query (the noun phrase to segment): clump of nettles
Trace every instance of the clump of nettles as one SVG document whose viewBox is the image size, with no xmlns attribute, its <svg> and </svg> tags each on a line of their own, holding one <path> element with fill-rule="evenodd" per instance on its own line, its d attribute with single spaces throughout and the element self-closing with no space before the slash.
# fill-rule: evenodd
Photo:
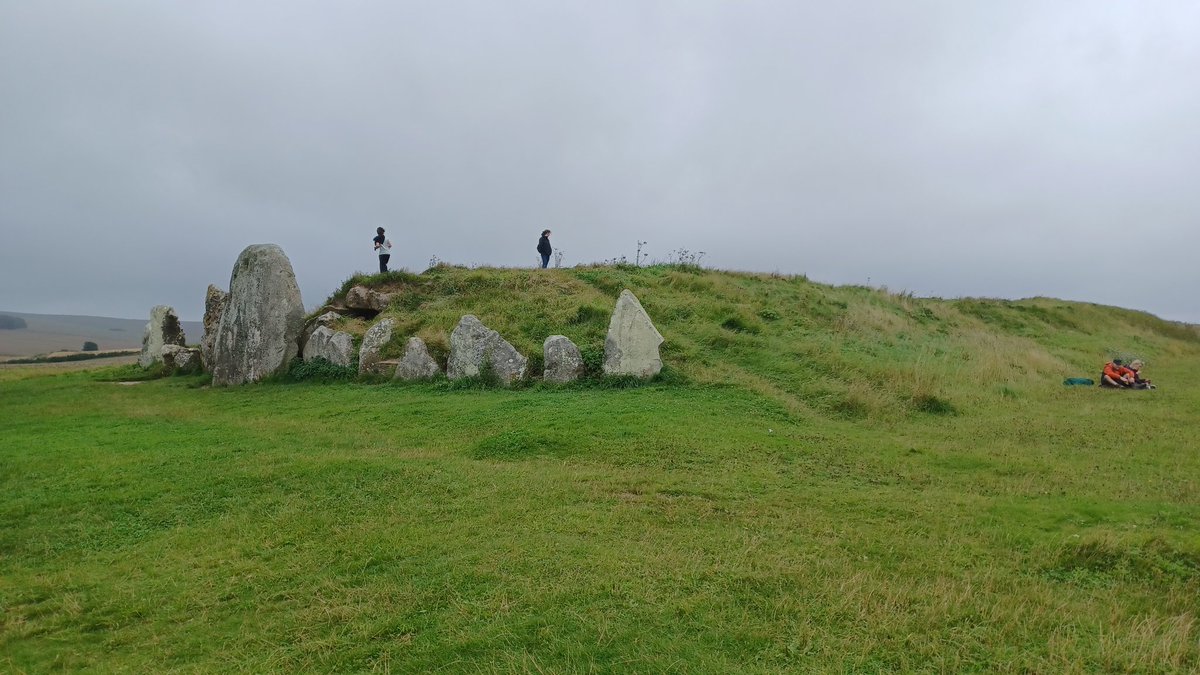
<svg viewBox="0 0 1200 675">
<path fill-rule="evenodd" d="M 485 359 L 476 375 L 456 379 L 448 381 L 448 389 L 455 390 L 490 389 L 503 388 L 504 384 L 494 366 L 489 360 Z M 513 384 L 519 384 L 519 381 Z"/>
<path fill-rule="evenodd" d="M 353 380 L 357 374 L 357 370 L 349 366 L 340 366 L 320 357 L 308 360 L 294 359 L 290 365 L 287 375 L 288 380 L 298 382 L 306 381 L 317 382 L 332 382 Z"/>
<path fill-rule="evenodd" d="M 721 324 L 722 327 L 736 333 L 744 333 L 756 335 L 762 333 L 762 325 L 755 319 L 738 314 L 734 314 L 726 318 Z"/>
<path fill-rule="evenodd" d="M 602 347 L 591 345 L 586 345 L 579 348 L 582 361 L 584 365 L 584 372 L 586 378 L 593 379 L 598 379 L 603 376 L 604 351 Z"/>
<path fill-rule="evenodd" d="M 936 415 L 956 415 L 958 412 L 956 407 L 951 403 L 943 398 L 931 394 L 924 393 L 915 395 L 912 399 L 912 404 L 915 409 L 921 412 Z"/>
</svg>

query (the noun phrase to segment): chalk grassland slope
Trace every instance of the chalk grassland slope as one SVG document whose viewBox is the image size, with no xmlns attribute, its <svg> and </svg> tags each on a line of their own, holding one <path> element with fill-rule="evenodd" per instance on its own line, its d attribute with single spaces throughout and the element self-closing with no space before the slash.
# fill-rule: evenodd
<svg viewBox="0 0 1200 675">
<path fill-rule="evenodd" d="M 93 341 L 103 350 L 133 348 L 140 348 L 144 329 L 147 322 L 150 308 L 147 308 L 147 319 L 125 319 L 106 317 L 34 314 L 0 311 L 0 313 L 22 318 L 27 322 L 27 328 L 18 330 L 0 330 L 0 356 L 30 356 L 65 350 L 79 350 L 85 341 Z M 182 322 L 189 342 L 198 342 L 203 332 L 200 322 Z"/>
<path fill-rule="evenodd" d="M 1015 399 L 985 387 L 966 414 L 856 420 L 791 413 L 777 398 L 732 386 L 656 385 L 626 390 L 584 388 L 450 391 L 439 385 L 269 385 L 201 390 L 199 378 L 170 378 L 127 387 L 104 381 L 126 373 L 38 375 L 0 369 L 0 671 L 207 672 L 1196 672 L 1200 667 L 1200 453 L 1196 453 L 1199 361 L 1159 359 L 1163 388 L 1153 393 L 1030 387 Z"/>
<path fill-rule="evenodd" d="M 520 390 L 459 390 L 445 384 L 276 384 L 206 389 L 200 376 L 117 385 L 135 369 L 56 374 L 0 368 L 0 670 L 256 672 L 1195 672 L 1200 669 L 1200 386 L 1200 347 L 1193 329 L 1136 312 L 1042 299 L 1017 302 L 924 300 L 867 288 L 833 288 L 799 279 L 675 269 L 598 268 L 546 271 L 444 269 L 367 280 L 400 293 L 388 314 L 441 347 L 461 313 L 474 312 L 532 356 L 546 335 L 561 332 L 596 351 L 619 289 L 634 289 L 667 338 L 668 379 L 635 389 L 533 385 Z M 1111 352 L 1143 356 L 1161 387 L 1152 393 L 1064 387 L 1063 375 L 1090 375 Z"/>
<path fill-rule="evenodd" d="M 1113 355 L 1144 358 L 1151 373 L 1158 363 L 1200 355 L 1200 334 L 1194 326 L 1165 321 L 1143 312 L 1042 298 L 1017 301 L 925 299 L 866 287 L 833 287 L 796 277 L 711 271 L 685 266 L 662 265 L 650 267 L 588 267 L 563 270 L 472 269 L 440 266 L 419 275 L 399 273 L 349 279 L 331 299 L 335 303 L 352 284 L 360 283 L 396 294 L 386 314 L 398 320 L 391 353 L 398 353 L 409 334 L 421 336 L 444 363 L 449 333 L 463 313 L 474 313 L 531 358 L 531 371 L 540 372 L 541 344 L 546 336 L 561 333 L 573 339 L 594 362 L 599 358 L 613 305 L 623 287 L 633 290 L 666 338 L 663 355 L 668 368 L 696 382 L 731 384 L 764 395 L 792 410 L 854 418 L 950 410 L 991 400 L 995 395 L 1022 396 L 1031 391 L 1057 388 L 1067 376 L 1096 377 L 1103 363 Z M 361 334 L 369 323 L 345 320 L 342 328 Z"/>
</svg>

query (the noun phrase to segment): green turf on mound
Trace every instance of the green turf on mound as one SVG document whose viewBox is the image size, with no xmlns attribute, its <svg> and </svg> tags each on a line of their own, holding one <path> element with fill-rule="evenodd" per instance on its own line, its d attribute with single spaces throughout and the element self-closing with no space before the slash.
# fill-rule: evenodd
<svg viewBox="0 0 1200 675">
<path fill-rule="evenodd" d="M 807 281 L 804 277 L 723 272 L 684 266 L 660 265 L 648 267 L 602 266 L 549 270 L 435 267 L 419 275 L 399 272 L 348 279 L 329 301 L 335 302 L 357 283 L 394 295 L 385 315 L 398 321 L 388 356 L 398 356 L 409 336 L 419 335 L 444 366 L 450 332 L 463 314 L 474 314 L 531 358 L 531 371 L 540 375 L 542 341 L 549 335 L 562 334 L 572 339 L 595 366 L 601 362 L 609 317 L 621 289 L 633 290 L 665 338 L 663 361 L 675 375 L 693 382 L 728 384 L 763 395 L 792 411 L 844 418 L 893 418 L 922 413 L 951 414 L 992 399 L 998 393 L 1016 397 L 1059 385 L 1066 376 L 1095 376 L 1112 355 L 1144 358 L 1149 376 L 1173 361 L 1200 356 L 1200 334 L 1196 327 L 1163 320 L 1143 312 L 1042 298 L 1014 301 L 967 299 L 946 301 L 857 286 L 837 287 Z M 340 327 L 360 336 L 371 323 L 347 318 Z"/>
</svg>

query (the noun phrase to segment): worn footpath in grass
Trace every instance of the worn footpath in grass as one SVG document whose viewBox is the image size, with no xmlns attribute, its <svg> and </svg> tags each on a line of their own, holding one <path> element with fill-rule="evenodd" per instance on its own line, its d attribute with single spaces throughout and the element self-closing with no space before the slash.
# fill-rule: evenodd
<svg viewBox="0 0 1200 675">
<path fill-rule="evenodd" d="M 1030 382 L 945 385 L 956 414 L 902 407 L 897 414 L 828 415 L 801 390 L 743 380 L 623 389 L 591 388 L 458 391 L 439 385 L 263 385 L 221 390 L 184 377 L 123 386 L 93 374 L 0 373 L 0 669 L 117 671 L 680 672 L 880 671 L 1179 672 L 1200 669 L 1200 504 L 1197 426 L 1199 360 L 1159 359 L 1158 392 L 1071 390 Z"/>
</svg>

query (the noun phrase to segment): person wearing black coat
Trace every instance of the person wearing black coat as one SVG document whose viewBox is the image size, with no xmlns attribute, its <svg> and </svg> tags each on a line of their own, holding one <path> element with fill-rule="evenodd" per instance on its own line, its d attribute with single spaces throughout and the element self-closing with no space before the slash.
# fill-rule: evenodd
<svg viewBox="0 0 1200 675">
<path fill-rule="evenodd" d="M 540 266 L 544 269 L 547 268 L 550 257 L 552 252 L 552 248 L 549 239 L 551 232 L 549 229 L 543 231 L 537 245 L 537 250 L 541 257 L 542 265 Z"/>
</svg>

